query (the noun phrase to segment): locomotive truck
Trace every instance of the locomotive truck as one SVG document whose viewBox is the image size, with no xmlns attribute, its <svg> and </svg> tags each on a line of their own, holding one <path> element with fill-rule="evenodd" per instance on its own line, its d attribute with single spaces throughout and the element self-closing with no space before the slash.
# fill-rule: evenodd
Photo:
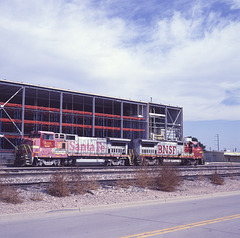
<svg viewBox="0 0 240 238">
<path fill-rule="evenodd" d="M 61 166 L 65 165 L 74 166 L 78 162 L 98 163 L 108 165 L 115 165 L 119 166 L 130 165 L 156 165 L 168 162 L 175 162 L 183 165 L 198 164 L 203 164 L 204 162 L 202 149 L 197 142 L 189 140 L 184 142 L 178 142 L 162 141 L 138 139 L 133 140 L 120 138 L 106 138 L 84 137 L 76 135 L 50 132 L 48 131 L 36 131 L 38 132 L 33 132 L 27 137 L 22 139 L 16 152 L 16 157 L 15 164 L 22 166 Z"/>
</svg>

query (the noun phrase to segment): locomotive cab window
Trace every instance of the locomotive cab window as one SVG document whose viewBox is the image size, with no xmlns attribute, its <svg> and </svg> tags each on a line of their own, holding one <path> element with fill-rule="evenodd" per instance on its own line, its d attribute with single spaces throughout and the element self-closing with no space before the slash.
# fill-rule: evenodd
<svg viewBox="0 0 240 238">
<path fill-rule="evenodd" d="M 75 140 L 75 136 L 73 135 L 66 135 L 66 139 L 69 140 Z"/>
<path fill-rule="evenodd" d="M 42 139 L 47 140 L 54 140 L 54 135 L 52 134 L 42 134 Z"/>
<path fill-rule="evenodd" d="M 194 146 L 192 147 L 196 148 L 199 147 L 199 144 L 197 143 L 192 145 Z"/>
</svg>

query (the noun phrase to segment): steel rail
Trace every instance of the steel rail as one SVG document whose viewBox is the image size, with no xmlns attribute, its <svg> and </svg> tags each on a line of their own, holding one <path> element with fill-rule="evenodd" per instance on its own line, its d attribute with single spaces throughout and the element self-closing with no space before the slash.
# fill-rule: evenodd
<svg viewBox="0 0 240 238">
<path fill-rule="evenodd" d="M 107 179 L 89 180 L 85 180 L 81 181 L 82 183 L 92 181 L 97 182 L 101 185 L 110 186 L 116 185 L 117 182 L 121 180 L 123 181 L 130 182 L 135 182 L 138 180 L 135 178 L 127 179 L 123 178 L 120 178 L 116 179 Z M 44 181 L 46 182 L 38 182 L 20 183 L 7 183 L 3 185 L 15 186 L 13 187 L 30 186 L 46 186 L 50 184 L 52 182 L 48 181 Z M 180 175 L 181 178 L 188 180 L 192 180 L 198 178 L 199 175 Z M 236 176 L 236 177 L 240 176 L 240 173 L 231 173 L 227 174 L 217 174 L 222 177 L 227 177 Z M 212 176 L 210 174 L 201 175 L 204 177 L 209 178 Z M 71 181 L 68 181 L 68 183 L 71 183 Z"/>
<path fill-rule="evenodd" d="M 90 169 L 94 170 L 111 169 L 117 169 L 122 170 L 130 168 L 134 168 L 139 169 L 144 168 L 141 166 L 107 166 L 101 165 L 97 166 L 87 165 L 89 166 L 84 166 L 78 165 L 80 166 L 68 167 L 70 166 L 52 167 L 48 166 L 40 167 L 16 167 L 12 166 L 6 167 L 4 166 L 0 167 L 0 170 L 9 171 L 20 171 L 45 170 L 66 170 L 78 168 L 79 169 Z M 222 163 L 212 163 L 203 165 L 199 165 L 195 166 L 196 165 L 186 166 L 173 166 L 178 169 L 192 169 L 199 168 L 203 169 L 214 168 L 219 168 L 219 169 L 223 167 L 229 168 L 233 167 L 240 168 L 240 163 L 224 162 L 220 162 Z M 155 168 L 160 166 L 148 166 L 150 167 L 143 167 L 145 168 Z M 172 166 L 170 162 L 168 166 Z"/>
<path fill-rule="evenodd" d="M 0 168 L 0 175 L 10 175 L 8 176 L 15 175 L 36 175 L 40 174 L 45 175 L 52 174 L 55 172 L 70 173 L 74 172 L 91 173 L 115 173 L 136 172 L 140 170 L 145 171 L 153 172 L 162 171 L 160 170 L 165 167 L 156 166 L 146 167 L 134 166 L 132 167 L 100 167 L 102 168 L 96 167 L 62 167 L 55 169 L 57 168 L 46 167 L 42 168 L 36 167 L 38 168 L 33 168 L 15 169 L 17 168 L 12 169 Z M 240 170 L 240 166 L 224 166 L 216 167 L 218 166 L 204 167 L 180 167 L 174 166 L 173 168 L 179 171 L 180 172 L 189 172 L 196 171 L 194 172 L 205 171 L 215 171 L 232 170 L 230 171 L 236 170 Z"/>
<path fill-rule="evenodd" d="M 139 170 L 144 169 L 149 170 L 156 169 L 160 169 L 163 167 L 161 166 L 151 166 L 147 167 L 137 166 L 106 166 L 90 167 L 92 166 L 86 167 L 81 167 L 75 166 L 77 167 L 0 167 L 0 172 L 2 171 L 10 173 L 14 172 L 31 171 L 59 171 L 66 170 L 66 171 L 79 169 L 78 170 L 106 170 L 132 170 L 130 169 Z M 230 169 L 240 168 L 240 162 L 239 165 L 225 165 L 217 166 L 219 165 L 214 165 L 188 166 L 172 166 L 178 170 L 189 170 L 187 171 L 195 170 L 193 171 L 200 170 L 204 170 L 215 169 L 219 170 Z"/>
<path fill-rule="evenodd" d="M 18 168 L 0 169 L 0 183 L 4 184 L 8 184 L 12 186 L 18 186 L 47 185 L 51 179 L 51 176 L 55 174 L 56 172 L 60 172 L 68 176 L 81 176 L 81 181 L 86 181 L 93 180 L 97 181 L 101 184 L 105 184 L 114 183 L 119 180 L 134 180 L 138 172 L 145 172 L 155 174 L 159 173 L 163 167 L 139 167 L 141 166 L 133 167 L 101 167 L 62 167 L 58 168 L 47 167 L 35 168 L 29 167 L 23 168 Z M 187 166 L 183 167 L 173 166 L 178 171 L 180 176 L 184 179 L 196 179 L 200 176 L 206 177 L 210 177 L 213 173 L 217 172 L 221 177 L 230 176 L 240 176 L 240 166 L 215 166 L 205 166 L 197 166 L 191 167 Z"/>
</svg>

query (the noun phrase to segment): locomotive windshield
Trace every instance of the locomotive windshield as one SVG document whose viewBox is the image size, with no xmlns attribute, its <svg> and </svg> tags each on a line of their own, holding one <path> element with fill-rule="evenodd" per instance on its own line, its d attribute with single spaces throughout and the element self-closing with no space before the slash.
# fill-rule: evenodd
<svg viewBox="0 0 240 238">
<path fill-rule="evenodd" d="M 54 140 L 54 135 L 52 134 L 42 134 L 42 139 L 47 140 Z"/>
</svg>

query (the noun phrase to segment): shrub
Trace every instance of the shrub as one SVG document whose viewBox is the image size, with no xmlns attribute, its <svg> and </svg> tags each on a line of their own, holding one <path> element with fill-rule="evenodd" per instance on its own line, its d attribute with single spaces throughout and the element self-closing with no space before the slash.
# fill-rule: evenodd
<svg viewBox="0 0 240 238">
<path fill-rule="evenodd" d="M 133 185 L 133 182 L 128 179 L 126 179 L 126 177 L 122 178 L 121 180 L 117 180 L 116 185 L 117 187 L 124 188 L 128 188 Z"/>
<path fill-rule="evenodd" d="M 150 172 L 149 171 L 148 169 L 147 171 L 145 167 L 139 169 L 135 176 L 136 180 L 136 186 L 143 188 L 145 188 L 152 185 L 153 184 L 153 180 Z"/>
<path fill-rule="evenodd" d="M 197 176 L 197 180 L 200 181 L 204 181 L 205 179 L 204 175 L 201 173 Z"/>
<path fill-rule="evenodd" d="M 232 179 L 235 179 L 236 177 L 233 170 L 232 163 L 231 166 L 229 177 Z"/>
<path fill-rule="evenodd" d="M 164 166 L 157 177 L 155 179 L 155 187 L 158 191 L 159 190 L 170 192 L 175 191 L 178 185 L 180 184 L 181 180 L 179 173 L 175 168 Z"/>
<path fill-rule="evenodd" d="M 2 194 L 4 190 L 4 186 L 0 181 L 0 200 L 2 195 Z"/>
<path fill-rule="evenodd" d="M 15 204 L 22 203 L 23 201 L 22 197 L 20 196 L 20 192 L 15 187 L 11 187 L 8 185 L 2 185 L 1 183 L 0 188 L 1 186 L 0 191 L 0 200 L 6 202 L 6 203 L 10 203 Z"/>
<path fill-rule="evenodd" d="M 97 190 L 100 186 L 99 182 L 95 180 L 90 180 L 92 181 L 87 181 L 83 183 L 83 185 L 85 192 L 89 192 L 89 190 Z"/>
<path fill-rule="evenodd" d="M 70 192 L 74 194 L 84 194 L 82 183 L 82 176 L 81 172 L 77 169 L 78 170 L 72 170 L 69 176 L 70 178 L 69 189 L 70 187 Z"/>
<path fill-rule="evenodd" d="M 215 170 L 215 173 L 210 176 L 210 180 L 212 184 L 219 185 L 223 185 L 224 184 L 224 180 Z"/>
<path fill-rule="evenodd" d="M 3 175 L 1 175 L 0 178 L 0 201 L 2 201 L 8 203 L 16 204 L 24 202 L 23 201 L 23 199 L 20 195 L 20 191 L 14 187 L 9 186 L 11 185 L 5 184 L 6 182 L 7 181 L 3 182 Z M 0 167 L 1 169 L 1 165 L 0 163 Z"/>
<path fill-rule="evenodd" d="M 50 180 L 50 183 L 48 187 L 47 188 L 47 193 L 53 196 L 62 197 L 68 196 L 70 193 L 70 191 L 67 182 L 67 176 L 62 172 L 55 172 L 52 176 Z"/>
<path fill-rule="evenodd" d="M 38 190 L 36 193 L 32 194 L 33 195 L 29 198 L 33 201 L 42 201 L 43 199 L 43 198 L 40 192 Z"/>
</svg>

